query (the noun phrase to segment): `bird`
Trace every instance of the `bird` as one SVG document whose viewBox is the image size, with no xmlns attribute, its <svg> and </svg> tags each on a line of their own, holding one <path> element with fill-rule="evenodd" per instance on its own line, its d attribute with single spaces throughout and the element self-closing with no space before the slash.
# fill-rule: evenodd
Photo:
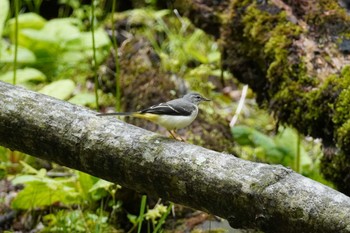
<svg viewBox="0 0 350 233">
<path fill-rule="evenodd" d="M 179 140 L 176 136 L 176 130 L 184 128 L 191 124 L 194 121 L 198 114 L 198 106 L 201 102 L 210 100 L 195 92 L 192 92 L 185 95 L 181 98 L 174 99 L 167 102 L 160 103 L 149 107 L 144 109 L 140 111 L 132 112 L 124 112 L 102 113 L 96 115 L 99 116 L 128 116 L 145 119 L 155 123 L 167 129 L 173 138 Z M 185 141 L 181 137 L 180 138 L 181 141 Z"/>
</svg>

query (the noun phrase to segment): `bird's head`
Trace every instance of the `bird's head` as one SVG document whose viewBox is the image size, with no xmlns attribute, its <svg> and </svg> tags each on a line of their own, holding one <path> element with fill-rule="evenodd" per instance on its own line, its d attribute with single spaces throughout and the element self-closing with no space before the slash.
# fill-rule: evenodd
<svg viewBox="0 0 350 233">
<path fill-rule="evenodd" d="M 190 94 L 186 94 L 183 98 L 188 101 L 196 105 L 197 105 L 202 102 L 205 101 L 210 101 L 210 100 L 204 97 L 197 93 L 188 93 Z"/>
</svg>

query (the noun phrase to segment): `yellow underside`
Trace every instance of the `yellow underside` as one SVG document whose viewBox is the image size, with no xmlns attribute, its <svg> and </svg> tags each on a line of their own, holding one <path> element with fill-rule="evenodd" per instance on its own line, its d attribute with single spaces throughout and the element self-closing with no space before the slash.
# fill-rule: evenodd
<svg viewBox="0 0 350 233">
<path fill-rule="evenodd" d="M 189 116 L 183 116 L 163 115 L 159 115 L 148 113 L 133 113 L 132 116 L 135 117 L 145 119 L 155 123 L 167 129 L 168 130 L 175 130 L 180 129 L 186 127 L 193 122 L 197 114 L 197 112 L 195 112 Z"/>
<path fill-rule="evenodd" d="M 135 117 L 144 119 L 157 123 L 157 121 L 159 117 L 158 115 L 149 113 L 133 113 L 132 116 Z"/>
</svg>

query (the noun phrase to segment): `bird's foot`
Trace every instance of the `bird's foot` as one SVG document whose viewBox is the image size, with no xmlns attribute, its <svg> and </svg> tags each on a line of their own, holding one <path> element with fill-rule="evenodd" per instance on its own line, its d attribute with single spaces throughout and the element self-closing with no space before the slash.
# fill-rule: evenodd
<svg viewBox="0 0 350 233">
<path fill-rule="evenodd" d="M 168 131 L 174 139 L 178 140 L 179 141 L 185 142 L 185 141 L 181 136 L 176 134 L 174 130 L 168 130 Z"/>
</svg>

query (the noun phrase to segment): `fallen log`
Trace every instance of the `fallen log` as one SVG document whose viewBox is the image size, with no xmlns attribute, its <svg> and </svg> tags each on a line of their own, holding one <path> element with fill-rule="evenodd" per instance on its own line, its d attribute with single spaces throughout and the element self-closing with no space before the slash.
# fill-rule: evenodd
<svg viewBox="0 0 350 233">
<path fill-rule="evenodd" d="M 86 172 L 90 174 L 122 185 L 132 189 L 208 212 L 227 219 L 233 228 L 259 229 L 268 232 L 350 232 L 350 198 L 328 187 L 302 176 L 283 166 L 258 163 L 242 160 L 231 155 L 213 151 L 197 146 L 173 140 L 112 118 L 99 118 L 94 111 L 62 101 L 9 84 L 0 82 L 0 145 L 66 166 Z"/>
</svg>

